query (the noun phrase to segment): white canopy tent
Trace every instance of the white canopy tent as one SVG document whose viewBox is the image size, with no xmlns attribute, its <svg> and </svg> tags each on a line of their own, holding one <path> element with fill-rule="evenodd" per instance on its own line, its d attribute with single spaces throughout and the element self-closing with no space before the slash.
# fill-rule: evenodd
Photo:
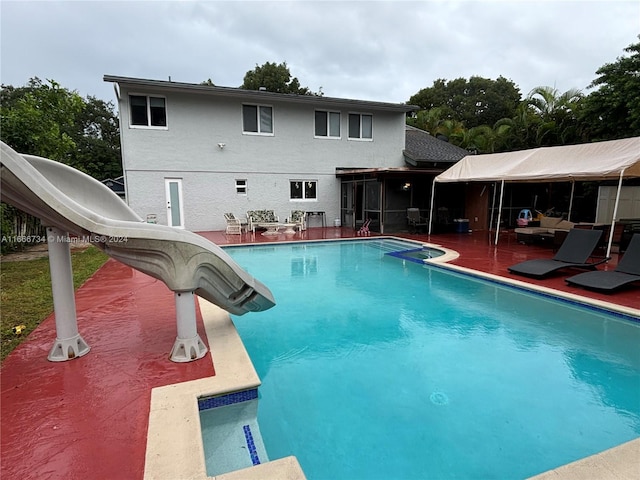
<svg viewBox="0 0 640 480">
<path fill-rule="evenodd" d="M 575 145 L 547 147 L 511 152 L 481 155 L 469 155 L 435 178 L 432 188 L 431 209 L 429 233 L 431 233 L 436 183 L 459 182 L 501 182 L 501 188 L 495 241 L 497 245 L 505 182 L 529 182 L 577 181 L 618 179 L 618 191 L 614 207 L 613 222 L 615 223 L 621 186 L 623 178 L 640 177 L 640 136 L 626 139 Z M 614 229 L 611 225 L 607 256 L 610 252 Z"/>
</svg>

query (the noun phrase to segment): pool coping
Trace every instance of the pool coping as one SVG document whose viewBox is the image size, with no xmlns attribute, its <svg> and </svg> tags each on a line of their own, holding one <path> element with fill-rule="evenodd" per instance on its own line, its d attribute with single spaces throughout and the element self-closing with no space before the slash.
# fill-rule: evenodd
<svg viewBox="0 0 640 480">
<path fill-rule="evenodd" d="M 435 267 L 455 272 L 464 275 L 473 277 L 525 291 L 540 294 L 546 297 L 564 300 L 577 305 L 590 307 L 598 310 L 621 315 L 632 321 L 640 321 L 640 310 L 625 306 L 591 298 L 576 294 L 562 291 L 522 281 L 480 271 L 457 265 L 433 262 L 430 258 L 424 262 L 434 264 Z"/>
<path fill-rule="evenodd" d="M 257 388 L 261 383 L 252 363 L 228 312 L 197 296 L 201 312 L 212 359 L 215 365 L 215 376 L 159 387 L 152 389 L 151 396 L 145 460 L 144 479 L 164 480 L 168 478 L 233 480 L 239 478 L 285 478 L 293 480 L 305 479 L 296 457 L 287 457 L 238 471 L 212 477 L 207 476 L 198 405 L 198 398 Z"/>
<path fill-rule="evenodd" d="M 199 397 L 216 395 L 258 387 L 261 383 L 249 356 L 228 312 L 197 296 L 212 357 L 215 362 L 215 375 L 207 378 L 154 388 L 151 397 L 144 475 L 145 479 L 163 480 L 168 478 L 232 480 L 249 479 L 281 479 L 302 480 L 306 478 L 300 465 L 295 456 L 286 457 L 214 477 L 207 477 L 197 401 Z M 640 466 L 640 437 L 604 451 L 534 476 L 535 480 L 555 480 L 585 478 L 593 478 L 617 480 L 636 479 Z M 487 273 L 447 263 L 458 257 L 458 253 L 436 244 L 409 240 L 390 236 L 376 238 L 391 238 L 445 250 L 445 255 L 424 261 L 425 264 L 516 288 L 595 307 L 640 319 L 640 310 L 622 306 Z M 323 239 L 314 242 L 362 240 L 358 239 Z M 265 244 L 242 244 L 252 246 Z"/>
</svg>

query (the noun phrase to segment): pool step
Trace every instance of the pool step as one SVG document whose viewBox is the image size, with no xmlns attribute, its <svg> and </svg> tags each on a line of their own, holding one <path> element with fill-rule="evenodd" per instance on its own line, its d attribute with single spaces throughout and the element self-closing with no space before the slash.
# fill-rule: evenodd
<svg viewBox="0 0 640 480">
<path fill-rule="evenodd" d="M 391 240 L 383 240 L 377 241 L 373 240 L 366 244 L 373 248 L 387 252 L 391 252 L 411 250 L 413 249 L 410 244 L 395 241 Z"/>
<path fill-rule="evenodd" d="M 214 476 L 259 464 L 269 461 L 261 435 L 257 419 L 257 411 L 258 399 L 238 403 L 218 407 L 200 411 L 200 416 L 205 455 L 206 470 L 208 476 Z"/>
</svg>

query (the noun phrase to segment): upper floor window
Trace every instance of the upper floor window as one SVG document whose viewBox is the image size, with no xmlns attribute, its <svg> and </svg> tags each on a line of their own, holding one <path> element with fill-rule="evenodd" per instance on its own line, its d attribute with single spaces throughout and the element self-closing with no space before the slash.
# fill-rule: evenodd
<svg viewBox="0 0 640 480">
<path fill-rule="evenodd" d="M 273 110 L 271 106 L 255 105 L 242 105 L 243 123 L 243 132 L 247 133 L 268 134 L 273 134 Z"/>
<path fill-rule="evenodd" d="M 372 115 L 368 114 L 349 114 L 349 126 L 348 137 L 351 139 L 372 139 Z"/>
<path fill-rule="evenodd" d="M 340 112 L 315 111 L 315 136 L 320 137 L 340 138 Z"/>
<path fill-rule="evenodd" d="M 317 181 L 303 180 L 291 180 L 290 183 L 290 199 L 295 200 L 313 200 L 317 199 Z"/>
<path fill-rule="evenodd" d="M 167 120 L 165 98 L 152 96 L 138 95 L 129 95 L 129 99 L 131 116 L 131 126 L 167 127 Z"/>
</svg>

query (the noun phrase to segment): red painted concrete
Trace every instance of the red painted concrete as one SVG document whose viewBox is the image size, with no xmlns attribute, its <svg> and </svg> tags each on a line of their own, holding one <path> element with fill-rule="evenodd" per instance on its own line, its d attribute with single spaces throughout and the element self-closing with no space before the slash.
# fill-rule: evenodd
<svg viewBox="0 0 640 480">
<path fill-rule="evenodd" d="M 49 317 L 3 362 L 0 372 L 1 465 L 0 478 L 131 479 L 142 478 L 151 388 L 214 375 L 210 354 L 195 363 L 175 364 L 167 359 L 176 334 L 174 296 L 164 284 L 110 259 L 76 294 L 80 332 L 91 347 L 89 354 L 73 361 L 58 363 L 47 362 L 46 356 L 55 338 L 54 316 Z M 487 233 L 422 235 L 402 235 L 408 238 L 437 243 L 460 252 L 461 256 L 455 264 L 640 309 L 640 289 L 631 289 L 611 295 L 599 294 L 567 286 L 562 275 L 543 280 L 531 280 L 509 274 L 506 269 L 510 265 L 531 258 L 552 257 L 554 252 L 544 247 L 520 245 L 509 232 L 502 235 L 498 247 L 494 246 Z M 219 244 L 328 239 L 354 237 L 352 228 L 309 228 L 303 234 L 268 236 L 257 234 L 227 235 L 223 232 L 205 232 L 201 234 Z M 201 317 L 198 312 L 199 333 L 206 343 Z M 618 261 L 615 254 L 611 263 L 602 268 L 613 268 Z"/>
<path fill-rule="evenodd" d="M 87 478 L 126 479 L 141 478 L 143 472 L 151 388 L 214 375 L 210 354 L 198 362 L 177 364 L 167 360 L 176 335 L 174 295 L 163 283 L 110 259 L 76 294 L 79 331 L 92 349 L 88 354 L 75 360 L 58 363 L 48 362 L 47 356 L 55 338 L 55 320 L 53 316 L 45 320 L 3 363 L 0 371 L 1 397 L 1 478 L 57 478 L 74 479 Z M 199 333 L 206 343 L 201 317 L 198 311 Z"/>
</svg>

